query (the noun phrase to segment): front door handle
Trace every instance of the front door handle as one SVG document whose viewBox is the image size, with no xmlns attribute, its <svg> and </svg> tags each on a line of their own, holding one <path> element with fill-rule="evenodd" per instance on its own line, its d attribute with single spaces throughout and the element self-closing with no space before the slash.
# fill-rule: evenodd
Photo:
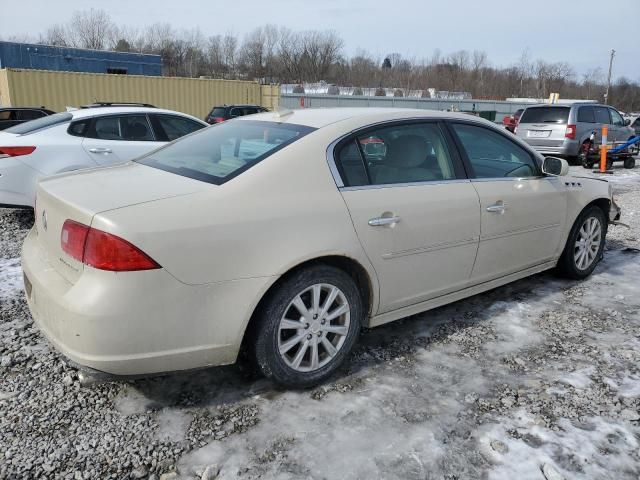
<svg viewBox="0 0 640 480">
<path fill-rule="evenodd" d="M 493 213 L 500 213 L 498 214 L 504 213 L 507 208 L 505 204 L 501 201 L 498 202 L 486 208 L 487 211 Z"/>
<path fill-rule="evenodd" d="M 112 153 L 112 150 L 109 148 L 101 147 L 97 147 L 95 148 L 91 148 L 90 147 L 89 152 L 93 153 L 106 154 Z"/>
<path fill-rule="evenodd" d="M 392 216 L 390 217 L 379 217 L 373 218 L 368 221 L 369 226 L 382 226 L 391 225 L 399 222 L 401 217 L 397 216 Z"/>
</svg>

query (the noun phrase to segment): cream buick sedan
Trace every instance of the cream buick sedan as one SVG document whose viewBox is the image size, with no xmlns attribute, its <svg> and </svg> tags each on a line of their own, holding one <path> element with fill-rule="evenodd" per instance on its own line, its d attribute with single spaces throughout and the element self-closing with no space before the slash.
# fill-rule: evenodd
<svg viewBox="0 0 640 480">
<path fill-rule="evenodd" d="M 608 224 L 620 217 L 607 182 L 596 179 L 568 177 L 566 161 L 543 157 L 508 132 L 484 120 L 463 114 L 401 109 L 325 109 L 261 114 L 226 122 L 189 135 L 128 164 L 65 174 L 42 181 L 37 190 L 36 221 L 23 246 L 24 281 L 29 307 L 41 330 L 64 355 L 83 368 L 118 375 L 142 375 L 233 363 L 246 350 L 264 375 L 288 387 L 306 387 L 322 382 L 347 359 L 362 326 L 373 327 L 456 301 L 554 267 L 574 280 L 589 276 L 602 256 Z"/>
</svg>

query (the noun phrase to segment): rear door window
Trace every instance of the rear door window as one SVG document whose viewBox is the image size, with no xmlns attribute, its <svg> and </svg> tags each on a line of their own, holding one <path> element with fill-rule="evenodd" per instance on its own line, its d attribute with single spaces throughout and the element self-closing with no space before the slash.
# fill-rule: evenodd
<svg viewBox="0 0 640 480">
<path fill-rule="evenodd" d="M 582 106 L 584 107 L 579 107 L 578 112 L 578 117 L 577 121 L 580 123 L 595 123 L 595 119 L 594 108 L 591 106 Z"/>
<path fill-rule="evenodd" d="M 611 120 L 609 114 L 609 109 L 606 107 L 594 107 L 595 117 L 595 119 L 596 123 L 603 124 L 607 124 L 611 123 Z"/>
<path fill-rule="evenodd" d="M 524 111 L 520 120 L 520 124 L 537 123 L 566 124 L 568 120 L 570 108 L 568 107 L 529 107 Z"/>
<path fill-rule="evenodd" d="M 153 141 L 154 138 L 149 124 L 146 115 L 125 115 L 121 116 L 113 116 L 97 117 L 89 130 L 87 137 L 104 140 L 127 141 Z"/>
</svg>

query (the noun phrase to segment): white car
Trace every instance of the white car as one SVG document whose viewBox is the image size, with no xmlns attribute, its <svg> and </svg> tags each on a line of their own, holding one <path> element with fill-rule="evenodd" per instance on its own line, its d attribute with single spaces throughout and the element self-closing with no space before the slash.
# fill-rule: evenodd
<svg viewBox="0 0 640 480">
<path fill-rule="evenodd" d="M 266 113 L 225 122 L 189 136 L 128 164 L 43 179 L 38 186 L 35 225 L 24 242 L 22 262 L 28 305 L 41 330 L 61 352 L 82 367 L 118 375 L 139 375 L 233 363 L 243 348 L 266 376 L 291 387 L 310 386 L 325 379 L 346 360 L 362 326 L 373 327 L 464 298 L 554 267 L 576 280 L 588 276 L 602 256 L 608 224 L 620 216 L 607 181 L 567 176 L 567 161 L 543 157 L 521 140 L 492 123 L 469 115 L 405 109 L 312 109 L 285 113 Z"/>
<path fill-rule="evenodd" d="M 37 181 L 41 178 L 58 173 L 125 162 L 149 152 L 177 138 L 207 126 L 205 122 L 188 115 L 168 110 L 131 105 L 127 106 L 100 106 L 59 113 L 15 126 L 0 132 L 0 207 L 33 207 Z"/>
</svg>

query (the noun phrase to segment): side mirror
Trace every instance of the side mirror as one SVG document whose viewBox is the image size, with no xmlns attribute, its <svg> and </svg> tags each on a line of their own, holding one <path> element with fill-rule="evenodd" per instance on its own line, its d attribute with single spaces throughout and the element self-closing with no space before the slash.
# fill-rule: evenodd
<svg viewBox="0 0 640 480">
<path fill-rule="evenodd" d="M 545 157 L 542 166 L 542 170 L 545 175 L 554 176 L 564 176 L 568 174 L 569 170 L 569 165 L 567 161 L 563 159 L 555 157 Z"/>
<path fill-rule="evenodd" d="M 631 124 L 631 120 L 629 119 L 625 119 L 624 122 L 625 126 L 629 126 Z"/>
</svg>

